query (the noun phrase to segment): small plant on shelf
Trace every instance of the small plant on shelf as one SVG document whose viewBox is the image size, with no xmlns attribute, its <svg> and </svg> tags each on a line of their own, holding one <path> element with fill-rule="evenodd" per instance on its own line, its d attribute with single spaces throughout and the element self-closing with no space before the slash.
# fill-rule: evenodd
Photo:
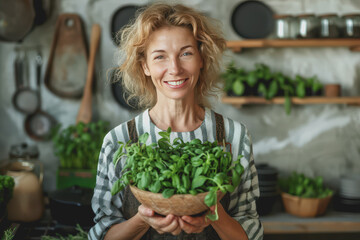
<svg viewBox="0 0 360 240">
<path fill-rule="evenodd" d="M 228 66 L 226 70 L 221 76 L 225 81 L 224 90 L 228 96 L 259 96 L 269 100 L 277 96 L 285 97 L 284 105 L 286 113 L 290 115 L 291 109 L 291 97 L 297 96 L 297 97 L 302 98 L 309 96 L 318 96 L 322 95 L 323 86 L 316 77 L 307 78 L 297 75 L 295 79 L 289 77 L 280 72 L 273 73 L 267 65 L 261 63 L 255 64 L 255 70 L 247 72 L 242 68 L 236 68 L 234 62 L 231 62 Z"/>
</svg>

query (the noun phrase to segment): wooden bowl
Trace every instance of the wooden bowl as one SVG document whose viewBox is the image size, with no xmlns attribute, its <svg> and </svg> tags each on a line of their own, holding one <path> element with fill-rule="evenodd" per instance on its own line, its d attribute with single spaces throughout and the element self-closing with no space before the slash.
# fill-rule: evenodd
<svg viewBox="0 0 360 240">
<path fill-rule="evenodd" d="M 129 185 L 133 194 L 140 203 L 156 212 L 157 213 L 163 215 L 173 214 L 178 216 L 193 215 L 203 212 L 210 208 L 204 203 L 204 199 L 208 192 L 200 193 L 196 195 L 186 194 L 176 194 L 171 197 L 167 199 L 163 197 L 161 193 L 154 193 L 147 191 L 142 190 L 134 186 Z M 225 194 L 218 190 L 217 195 L 218 202 Z"/>
<path fill-rule="evenodd" d="M 282 199 L 286 212 L 299 217 L 314 217 L 319 216 L 324 214 L 330 201 L 332 197 L 332 195 L 329 196 L 324 198 L 303 198 L 296 196 L 291 195 L 287 193 L 281 193 Z"/>
</svg>

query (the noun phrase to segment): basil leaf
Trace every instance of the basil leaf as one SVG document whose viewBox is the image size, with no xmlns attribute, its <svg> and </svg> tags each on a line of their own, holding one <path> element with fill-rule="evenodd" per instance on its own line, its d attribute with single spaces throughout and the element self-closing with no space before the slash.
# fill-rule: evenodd
<svg viewBox="0 0 360 240">
<path fill-rule="evenodd" d="M 169 188 L 165 189 L 162 193 L 162 196 L 165 198 L 170 198 L 173 194 L 174 196 L 174 189 L 170 189 Z"/>
<path fill-rule="evenodd" d="M 201 176 L 197 176 L 193 179 L 192 183 L 192 187 L 190 188 L 194 189 L 199 187 L 203 185 L 207 179 L 205 176 L 199 175 Z"/>
</svg>

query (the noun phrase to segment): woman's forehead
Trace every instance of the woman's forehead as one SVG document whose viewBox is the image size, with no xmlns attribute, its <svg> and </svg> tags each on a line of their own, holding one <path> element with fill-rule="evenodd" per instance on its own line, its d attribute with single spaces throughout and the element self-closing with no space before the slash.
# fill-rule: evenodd
<svg viewBox="0 0 360 240">
<path fill-rule="evenodd" d="M 155 48 L 167 48 L 171 47 L 176 48 L 182 48 L 185 46 L 190 46 L 188 45 L 195 47 L 196 45 L 196 41 L 193 35 L 191 30 L 185 27 L 181 27 L 167 26 L 166 27 L 162 27 L 154 31 L 149 37 L 147 47 L 146 46 L 147 51 L 151 51 Z"/>
</svg>

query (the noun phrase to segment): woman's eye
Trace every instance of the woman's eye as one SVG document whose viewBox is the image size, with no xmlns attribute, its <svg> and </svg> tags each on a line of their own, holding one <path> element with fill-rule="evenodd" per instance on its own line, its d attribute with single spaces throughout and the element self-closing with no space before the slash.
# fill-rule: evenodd
<svg viewBox="0 0 360 240">
<path fill-rule="evenodd" d="M 183 56 L 189 56 L 193 54 L 190 52 L 185 52 L 184 51 Z"/>
<path fill-rule="evenodd" d="M 165 58 L 161 55 L 157 56 L 153 59 L 157 60 Z"/>
</svg>

